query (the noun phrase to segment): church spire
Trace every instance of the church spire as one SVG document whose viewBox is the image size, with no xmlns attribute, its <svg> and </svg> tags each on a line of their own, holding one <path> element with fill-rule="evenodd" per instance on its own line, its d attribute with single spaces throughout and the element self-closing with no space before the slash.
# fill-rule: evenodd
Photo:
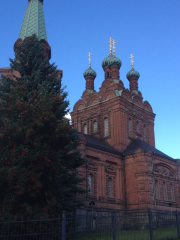
<svg viewBox="0 0 180 240">
<path fill-rule="evenodd" d="M 39 41 L 43 39 L 47 41 L 47 37 L 45 23 L 43 8 L 43 0 L 27 0 L 29 1 L 24 18 L 19 36 L 19 38 L 23 40 L 27 37 L 31 36 L 34 34 L 38 37 Z"/>
<path fill-rule="evenodd" d="M 50 61 L 51 55 L 51 49 L 47 41 L 47 37 L 45 23 L 43 7 L 43 1 L 45 0 L 28 0 L 28 4 L 23 21 L 18 40 L 16 42 L 14 45 L 14 48 L 15 54 L 18 47 L 25 39 L 26 38 L 31 36 L 35 34 L 44 46 L 45 48 L 45 53 Z"/>
</svg>

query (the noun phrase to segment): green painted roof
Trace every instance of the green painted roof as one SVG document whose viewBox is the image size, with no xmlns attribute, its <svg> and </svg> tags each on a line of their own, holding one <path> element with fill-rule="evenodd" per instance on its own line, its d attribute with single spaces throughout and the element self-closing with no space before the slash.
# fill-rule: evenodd
<svg viewBox="0 0 180 240">
<path fill-rule="evenodd" d="M 103 68 L 106 66 L 112 67 L 110 66 L 114 65 L 118 65 L 120 68 L 122 64 L 121 60 L 114 55 L 110 54 L 109 56 L 105 58 L 102 62 L 102 66 Z"/>
<path fill-rule="evenodd" d="M 45 24 L 43 8 L 43 3 L 38 0 L 31 0 L 28 4 L 24 18 L 19 37 L 20 38 L 23 40 L 27 37 L 31 36 L 35 33 L 39 40 L 44 39 L 47 41 L 47 37 Z"/>
<path fill-rule="evenodd" d="M 127 74 L 126 76 L 128 80 L 132 78 L 133 77 L 135 77 L 139 79 L 140 75 L 138 71 L 137 73 L 136 69 L 135 71 L 133 67 Z"/>
<path fill-rule="evenodd" d="M 88 76 L 93 76 L 95 79 L 97 75 L 95 71 L 90 67 L 83 73 L 84 78 L 86 78 Z"/>
</svg>

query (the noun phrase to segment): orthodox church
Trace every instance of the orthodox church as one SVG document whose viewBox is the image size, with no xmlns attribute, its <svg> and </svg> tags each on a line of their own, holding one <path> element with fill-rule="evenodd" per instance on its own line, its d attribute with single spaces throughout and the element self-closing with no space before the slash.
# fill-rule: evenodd
<svg viewBox="0 0 180 240">
<path fill-rule="evenodd" d="M 120 59 L 115 56 L 115 41 L 110 37 L 110 54 L 102 62 L 102 66 L 104 73 L 104 78 L 101 86 L 98 92 L 94 90 L 94 82 L 96 77 L 96 73 L 91 67 L 90 52 L 89 55 L 89 68 L 84 72 L 85 84 L 85 89 L 80 100 L 75 103 L 73 110 L 71 114 L 73 126 L 78 130 L 81 144 L 79 148 L 83 157 L 87 158 L 87 163 L 79 169 L 80 176 L 86 179 L 81 186 L 88 190 L 85 199 L 85 204 L 84 209 L 91 209 L 92 205 L 97 211 L 112 210 L 126 210 L 145 211 L 149 209 L 166 210 L 174 210 L 179 209 L 180 205 L 179 174 L 179 161 L 168 156 L 155 148 L 154 125 L 155 115 L 149 102 L 143 100 L 142 94 L 138 88 L 138 81 L 140 74 L 134 69 L 133 58 L 131 54 L 131 70 L 126 74 L 129 81 L 129 89 L 125 89 L 123 82 L 120 78 L 120 70 L 122 63 Z M 20 32 L 19 37 L 14 45 L 14 52 L 24 39 L 35 33 L 41 42 L 45 47 L 45 53 L 50 61 L 51 55 L 51 49 L 47 41 L 43 9 L 43 0 L 28 0 L 28 4 Z M 0 73 L 5 76 L 11 77 L 20 74 L 9 68 L 0 68 Z M 59 77 L 62 78 L 62 71 L 59 69 Z"/>
<path fill-rule="evenodd" d="M 86 189 L 88 189 L 86 206 L 90 205 L 95 204 L 96 208 L 103 210 L 107 209 L 145 211 L 149 209 L 160 210 L 174 210 L 179 208 L 179 161 L 168 156 L 155 148 L 154 125 L 155 115 L 148 101 L 143 101 L 143 97 L 138 88 L 138 81 L 140 74 L 134 68 L 133 54 L 131 54 L 131 69 L 126 76 L 129 81 L 129 89 L 125 89 L 123 82 L 120 78 L 120 70 L 122 63 L 120 59 L 115 56 L 115 41 L 110 37 L 110 55 L 102 61 L 102 67 L 104 71 L 104 79 L 98 93 L 94 89 L 94 82 L 96 77 L 96 73 L 91 67 L 91 62 L 89 57 L 89 68 L 84 72 L 84 76 L 86 83 L 86 88 L 82 95 L 81 99 L 76 102 L 71 114 L 74 127 L 80 132 L 81 142 L 81 151 L 84 157 L 88 158 L 87 165 L 80 168 L 80 173 L 86 180 Z"/>
</svg>

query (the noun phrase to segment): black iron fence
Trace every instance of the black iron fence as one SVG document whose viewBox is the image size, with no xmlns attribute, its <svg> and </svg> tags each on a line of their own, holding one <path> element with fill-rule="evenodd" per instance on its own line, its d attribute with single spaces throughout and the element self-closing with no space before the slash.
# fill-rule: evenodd
<svg viewBox="0 0 180 240">
<path fill-rule="evenodd" d="M 0 240 L 85 240 L 147 240 L 180 239 L 180 225 L 179 212 L 156 212 L 151 211 L 144 213 L 138 212 L 87 212 L 83 215 L 78 215 L 73 213 L 69 214 L 64 212 L 61 216 L 49 218 L 49 217 L 37 219 L 38 218 L 30 219 L 24 219 L 4 220 L 0 221 Z"/>
<path fill-rule="evenodd" d="M 0 240 L 48 240 L 52 239 L 53 240 L 57 240 L 61 239 L 62 227 L 62 217 L 58 216 L 59 217 L 48 218 L 50 217 L 42 218 L 26 219 L 26 220 L 22 218 L 23 219 L 4 220 L 0 221 Z"/>
</svg>

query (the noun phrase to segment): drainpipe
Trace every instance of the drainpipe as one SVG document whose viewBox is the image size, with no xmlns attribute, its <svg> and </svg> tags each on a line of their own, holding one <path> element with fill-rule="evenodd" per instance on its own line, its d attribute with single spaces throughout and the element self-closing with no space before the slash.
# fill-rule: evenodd
<svg viewBox="0 0 180 240">
<path fill-rule="evenodd" d="M 153 153 L 152 156 L 152 161 L 151 159 L 152 164 L 152 168 L 153 180 L 153 186 L 154 198 L 154 202 L 155 212 L 156 210 L 156 199 L 155 186 L 155 176 L 154 169 L 154 165 L 153 161 L 155 156 L 155 153 Z"/>
<path fill-rule="evenodd" d="M 124 176 L 123 175 L 124 179 L 124 194 L 125 208 L 125 213 L 127 210 L 127 206 L 126 193 L 126 180 L 125 167 L 125 157 L 123 154 L 122 160 L 123 158 L 124 168 L 124 172 L 123 170 Z"/>
</svg>

